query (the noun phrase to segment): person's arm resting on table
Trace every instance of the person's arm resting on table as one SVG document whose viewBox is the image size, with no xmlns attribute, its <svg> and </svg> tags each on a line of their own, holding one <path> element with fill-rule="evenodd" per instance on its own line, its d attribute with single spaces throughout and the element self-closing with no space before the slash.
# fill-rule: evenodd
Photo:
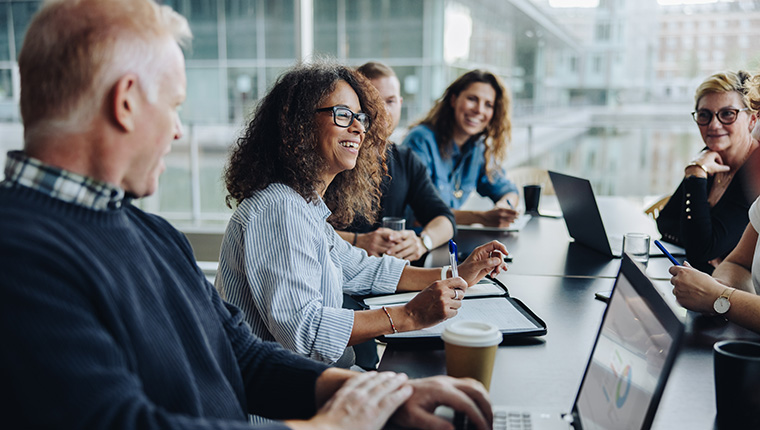
<svg viewBox="0 0 760 430">
<path fill-rule="evenodd" d="M 748 225 L 738 245 L 724 261 L 719 265 L 711 276 L 697 270 L 688 265 L 680 266 L 672 266 L 669 270 L 673 277 L 670 282 L 674 285 L 673 292 L 678 302 L 687 309 L 708 314 L 716 314 L 714 307 L 715 302 L 721 295 L 730 293 L 730 306 L 727 312 L 722 315 L 729 320 L 760 333 L 760 296 L 755 295 L 750 270 L 758 236 L 752 225 Z"/>
</svg>

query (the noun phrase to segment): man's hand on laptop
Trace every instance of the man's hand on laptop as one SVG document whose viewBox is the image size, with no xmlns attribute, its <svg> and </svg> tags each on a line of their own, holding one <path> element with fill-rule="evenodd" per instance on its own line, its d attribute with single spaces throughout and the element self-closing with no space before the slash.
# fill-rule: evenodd
<svg viewBox="0 0 760 430">
<path fill-rule="evenodd" d="M 415 389 L 412 395 L 396 412 L 391 419 L 394 423 L 405 427 L 435 430 L 448 430 L 453 429 L 452 423 L 434 414 L 435 409 L 441 405 L 449 406 L 456 411 L 461 412 L 468 416 L 470 423 L 475 425 L 478 430 L 487 430 L 492 428 L 493 416 L 487 391 L 480 382 L 467 378 L 453 378 L 446 376 L 437 376 L 427 378 L 411 380 L 407 383 Z"/>
</svg>

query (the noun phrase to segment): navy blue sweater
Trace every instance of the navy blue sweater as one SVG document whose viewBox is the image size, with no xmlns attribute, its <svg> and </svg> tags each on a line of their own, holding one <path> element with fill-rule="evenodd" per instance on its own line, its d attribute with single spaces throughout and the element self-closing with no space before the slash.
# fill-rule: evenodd
<svg viewBox="0 0 760 430">
<path fill-rule="evenodd" d="M 159 217 L 147 214 L 127 202 L 120 210 L 95 211 L 54 199 L 25 188 L 0 188 L 0 331 L 4 343 L 0 349 L 0 421 L 5 428 L 54 428 L 143 429 L 248 428 L 246 412 L 274 418 L 306 418 L 315 412 L 314 386 L 325 366 L 297 356 L 272 343 L 264 342 L 252 335 L 239 310 L 223 302 L 195 264 L 191 248 L 183 235 Z M 266 428 L 283 428 L 278 423 Z"/>
</svg>

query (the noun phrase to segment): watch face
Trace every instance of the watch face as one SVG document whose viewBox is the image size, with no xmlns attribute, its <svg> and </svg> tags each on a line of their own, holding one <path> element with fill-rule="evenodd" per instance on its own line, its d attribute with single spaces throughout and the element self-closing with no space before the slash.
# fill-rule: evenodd
<svg viewBox="0 0 760 430">
<path fill-rule="evenodd" d="M 713 306 L 715 311 L 719 314 L 724 314 L 728 311 L 730 307 L 730 303 L 728 299 L 725 297 L 720 296 L 716 301 L 715 301 Z"/>
<path fill-rule="evenodd" d="M 421 236 L 422 242 L 423 244 L 428 251 L 430 251 L 432 248 L 432 240 L 429 236 L 425 235 L 423 235 Z"/>
</svg>

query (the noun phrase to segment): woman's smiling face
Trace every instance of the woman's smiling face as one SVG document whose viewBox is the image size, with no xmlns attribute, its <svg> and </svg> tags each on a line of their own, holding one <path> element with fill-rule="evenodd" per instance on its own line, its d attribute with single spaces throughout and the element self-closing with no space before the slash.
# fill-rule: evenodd
<svg viewBox="0 0 760 430">
<path fill-rule="evenodd" d="M 355 117 L 350 126 L 346 128 L 336 125 L 331 111 L 317 112 L 318 136 L 318 145 L 317 150 L 325 161 L 326 167 L 323 176 L 326 188 L 337 174 L 355 167 L 358 154 L 365 136 L 366 131 L 360 122 Z M 319 108 L 327 108 L 337 106 L 348 108 L 355 113 L 361 113 L 361 106 L 358 95 L 347 82 L 341 80 L 337 82 L 335 89 L 322 104 Z"/>
<path fill-rule="evenodd" d="M 475 135 L 482 133 L 490 123 L 493 117 L 495 104 L 496 92 L 490 84 L 482 82 L 474 82 L 457 95 L 451 98 L 451 105 L 454 110 L 454 117 L 455 121 L 453 137 L 457 144 L 462 145 L 466 140 Z"/>
</svg>

